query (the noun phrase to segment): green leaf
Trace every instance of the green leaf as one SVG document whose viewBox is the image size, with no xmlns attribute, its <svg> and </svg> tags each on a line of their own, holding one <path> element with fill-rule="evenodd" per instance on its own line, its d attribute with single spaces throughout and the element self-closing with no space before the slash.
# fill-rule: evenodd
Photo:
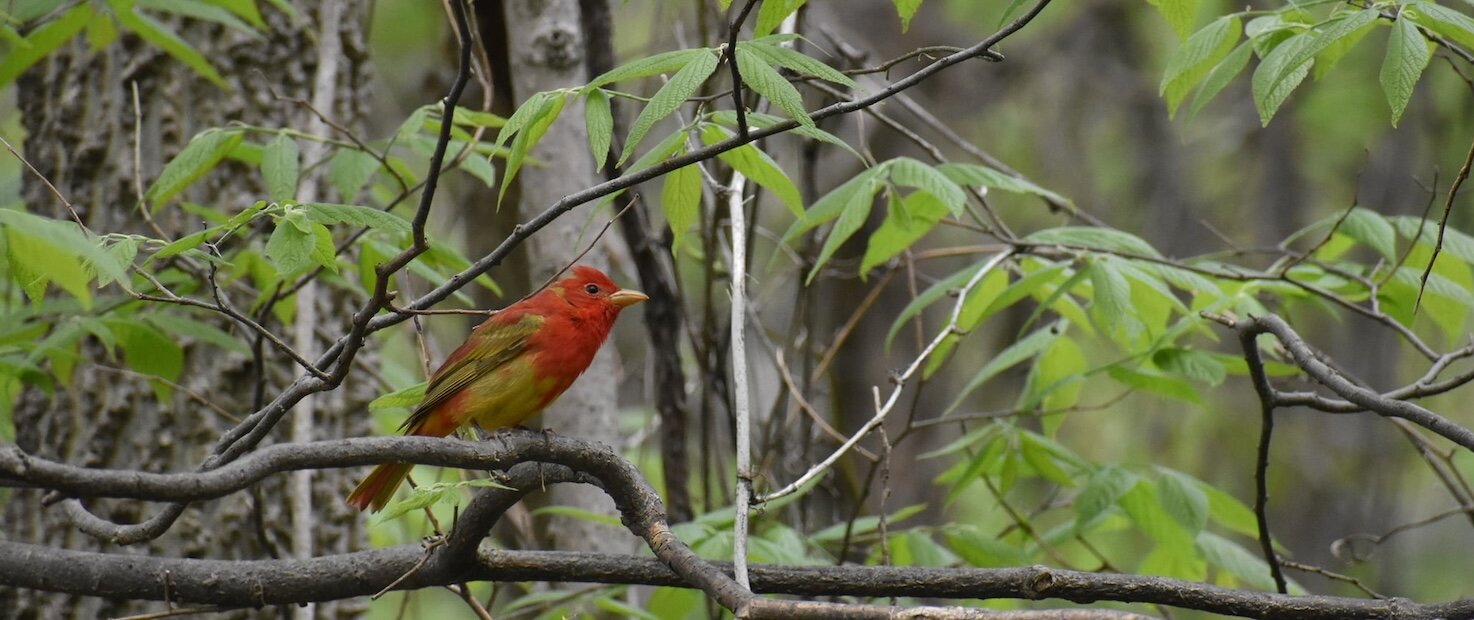
<svg viewBox="0 0 1474 620">
<path fill-rule="evenodd" d="M 1227 372 L 1223 365 L 1217 358 L 1198 350 L 1167 347 L 1157 350 L 1152 357 L 1153 363 L 1159 368 L 1214 386 L 1220 385 L 1226 377 Z"/>
<path fill-rule="evenodd" d="M 1247 42 L 1240 45 L 1214 67 L 1204 80 L 1194 97 L 1189 109 L 1189 118 L 1195 117 L 1200 110 L 1229 84 L 1247 65 L 1253 51 L 1252 44 Z"/>
<path fill-rule="evenodd" d="M 1316 55 L 1312 75 L 1312 79 L 1319 80 L 1329 74 L 1340 61 L 1372 30 L 1379 26 L 1377 21 L 1369 22 L 1332 42 Z"/>
<path fill-rule="evenodd" d="M 816 127 L 799 125 L 787 132 L 799 136 L 833 145 L 842 148 L 863 162 L 865 158 L 845 141 L 830 133 Z M 749 127 L 761 129 L 789 122 L 780 117 L 762 113 L 749 111 L 746 115 L 746 120 Z M 736 127 L 736 116 L 733 110 L 720 110 L 709 115 L 712 121 L 728 127 Z"/>
<path fill-rule="evenodd" d="M 841 208 L 837 220 L 826 238 L 814 265 L 805 279 L 805 284 L 809 284 L 842 244 L 863 226 L 870 213 L 875 193 L 881 186 L 877 174 L 868 174 L 877 167 L 855 177 L 865 182 L 848 193 L 847 198 Z M 808 216 L 815 214 L 820 206 L 821 199 L 806 215 L 805 219 L 799 222 L 808 222 Z"/>
<path fill-rule="evenodd" d="M 674 170 L 665 176 L 661 194 L 661 207 L 674 236 L 672 251 L 678 253 L 686 233 L 699 218 L 702 193 L 702 182 L 699 164 L 693 164 Z"/>
<path fill-rule="evenodd" d="M 1380 213 L 1361 207 L 1354 207 L 1346 216 L 1338 230 L 1350 237 L 1369 246 L 1390 261 L 1396 261 L 1396 234 L 1391 224 Z"/>
<path fill-rule="evenodd" d="M 305 203 L 300 206 L 311 220 L 323 224 L 334 224 L 343 223 L 355 226 L 362 226 L 394 234 L 403 234 L 411 232 L 411 224 L 399 216 L 389 212 L 374 208 L 355 205 L 323 203 Z"/>
<path fill-rule="evenodd" d="M 1155 6 L 1177 36 L 1179 40 L 1187 39 L 1192 30 L 1193 22 L 1197 12 L 1198 0 L 1148 0 L 1149 3 Z"/>
<path fill-rule="evenodd" d="M 87 24 L 85 36 L 89 46 L 89 53 L 94 53 L 107 47 L 117 40 L 119 34 L 116 23 L 111 15 L 107 13 L 96 13 Z"/>
<path fill-rule="evenodd" d="M 986 446 L 988 442 L 991 442 L 1004 426 L 997 424 L 985 424 L 965 434 L 961 437 L 950 442 L 941 448 L 923 453 L 916 458 L 923 460 L 935 458 L 956 452 L 965 448 L 975 448 L 979 449 Z"/>
<path fill-rule="evenodd" d="M 980 527 L 968 524 L 944 527 L 942 531 L 944 541 L 949 549 L 970 565 L 978 567 L 989 568 L 1015 567 L 1030 564 L 1032 557 L 1026 550 L 1008 542 L 997 538 L 994 534 L 983 531 Z"/>
<path fill-rule="evenodd" d="M 1129 368 L 1118 364 L 1108 367 L 1107 373 L 1111 378 L 1124 385 L 1195 405 L 1202 405 L 1201 399 L 1191 385 L 1182 380 L 1156 372 Z"/>
<path fill-rule="evenodd" d="M 336 152 L 330 162 L 328 172 L 328 179 L 337 191 L 339 200 L 350 201 L 356 198 L 359 192 L 379 168 L 379 162 L 371 154 L 357 149 L 343 148 Z"/>
<path fill-rule="evenodd" d="M 1458 11 L 1429 2 L 1419 2 L 1405 7 L 1415 9 L 1411 15 L 1414 21 L 1434 32 L 1457 43 L 1467 49 L 1474 50 L 1474 18 Z"/>
<path fill-rule="evenodd" d="M 1417 238 L 1419 246 L 1434 247 L 1439 234 L 1439 223 L 1435 221 L 1427 221 L 1415 216 L 1392 216 L 1387 218 L 1405 239 L 1411 240 Z M 1452 227 L 1444 229 L 1443 251 L 1456 257 L 1466 263 L 1474 264 L 1474 238 Z"/>
<path fill-rule="evenodd" d="M 1010 176 L 989 167 L 977 164 L 948 163 L 937 166 L 936 169 L 954 181 L 965 186 L 992 188 L 1017 193 L 1035 195 L 1073 208 L 1073 202 L 1067 198 L 1037 185 L 1023 178 Z"/>
<path fill-rule="evenodd" d="M 4 229 L 5 247 L 9 265 L 10 279 L 17 283 L 33 302 L 40 303 L 48 284 L 53 283 L 77 299 L 85 310 L 91 307 L 92 293 L 87 273 L 78 257 L 64 246 L 48 243 L 42 239 L 31 235 L 13 225 L 7 225 Z"/>
<path fill-rule="evenodd" d="M 609 155 L 613 126 L 612 113 L 608 97 L 602 89 L 595 88 L 588 91 L 585 98 L 585 124 L 591 153 L 595 161 L 595 170 L 602 170 Z"/>
<path fill-rule="evenodd" d="M 793 223 L 782 238 L 782 243 L 790 243 L 800 235 L 839 216 L 850 202 L 854 194 L 862 192 L 871 197 L 880 186 L 879 177 L 886 172 L 886 164 L 864 169 L 854 177 L 838 186 L 814 202 L 801 218 Z"/>
<path fill-rule="evenodd" d="M 1089 261 L 1087 269 L 1092 288 L 1092 302 L 1090 310 L 1095 320 L 1112 332 L 1122 332 L 1129 337 L 1135 335 L 1142 325 L 1133 312 L 1130 284 L 1120 270 L 1115 267 L 1115 262 L 1106 257 Z"/>
<path fill-rule="evenodd" d="M 472 109 L 461 106 L 456 106 L 453 121 L 454 125 L 465 125 L 473 127 L 500 128 L 506 124 L 507 119 L 499 115 Z"/>
<path fill-rule="evenodd" d="M 952 565 L 958 559 L 940 546 L 926 532 L 912 530 L 891 536 L 890 544 L 893 564 L 897 566 L 933 566 L 938 567 Z M 896 0 L 900 2 L 919 2 L 919 0 Z"/>
<path fill-rule="evenodd" d="M 1129 471 L 1115 467 L 1107 466 L 1095 471 L 1075 498 L 1074 505 L 1076 516 L 1076 530 L 1083 532 L 1101 515 L 1117 503 L 1118 499 L 1136 484 L 1137 477 Z"/>
<path fill-rule="evenodd" d="M 901 21 L 902 33 L 908 30 L 910 22 L 921 5 L 922 0 L 892 0 Z"/>
<path fill-rule="evenodd" d="M 1199 555 L 1195 546 L 1185 537 L 1175 539 L 1173 544 L 1160 543 L 1154 546 L 1151 551 L 1137 566 L 1135 571 L 1140 574 L 1166 577 L 1195 582 L 1203 581 L 1207 575 L 1207 564 Z"/>
<path fill-rule="evenodd" d="M 123 351 L 125 364 L 132 370 L 143 374 L 156 376 L 171 381 L 177 380 L 183 368 L 183 350 L 174 340 L 149 324 L 137 319 L 130 318 L 125 320 L 111 319 L 104 322 L 116 337 Z M 155 382 L 152 386 L 159 401 L 167 401 L 173 390 L 163 384 Z"/>
<path fill-rule="evenodd" d="M 1027 236 L 1025 240 L 1040 243 L 1060 244 L 1068 247 L 1100 249 L 1121 252 L 1148 257 L 1161 258 L 1161 254 L 1147 242 L 1132 234 L 1114 229 L 1094 227 L 1059 227 L 1040 230 Z"/>
<path fill-rule="evenodd" d="M 1161 476 L 1157 479 L 1155 489 L 1157 498 L 1163 508 L 1180 525 L 1185 528 L 1189 535 L 1195 537 L 1206 525 L 1209 513 L 1209 505 L 1205 494 L 1189 479 L 1175 472 L 1163 471 Z"/>
<path fill-rule="evenodd" d="M 960 215 L 965 208 L 966 196 L 958 184 L 931 166 L 909 157 L 899 157 L 890 162 L 890 178 L 893 183 L 906 187 L 912 187 L 929 194 L 945 204 L 953 215 Z"/>
<path fill-rule="evenodd" d="M 501 186 L 498 193 L 498 206 L 504 197 L 507 190 L 520 168 L 526 156 L 547 131 L 565 107 L 565 98 L 560 94 L 555 93 L 544 98 L 523 128 L 519 129 L 512 140 L 506 160 L 506 168 Z M 503 133 L 513 126 L 513 117 L 503 128 Z M 501 133 L 499 134 L 497 146 L 500 146 Z M 517 113 L 522 113 L 520 108 Z"/>
<path fill-rule="evenodd" d="M 427 382 L 421 382 L 402 389 L 385 394 L 376 398 L 368 404 L 368 409 L 373 412 L 391 409 L 410 408 L 418 404 L 424 398 Z"/>
<path fill-rule="evenodd" d="M 735 54 L 736 61 L 743 83 L 785 112 L 792 119 L 807 127 L 814 127 L 814 122 L 804 110 L 802 96 L 797 89 L 772 67 L 766 57 L 750 53 L 742 53 L 739 45 L 739 53 Z"/>
<path fill-rule="evenodd" d="M 170 13 L 192 19 L 214 22 L 228 27 L 257 39 L 261 38 L 259 32 L 254 28 L 243 21 L 230 11 L 222 7 L 193 0 L 136 0 L 138 7 Z"/>
<path fill-rule="evenodd" d="M 135 262 L 139 246 L 139 239 L 131 236 L 113 240 L 104 250 L 120 270 L 115 273 L 99 272 L 97 286 L 102 288 L 112 282 L 127 283 L 126 272 Z"/>
<path fill-rule="evenodd" d="M 392 140 L 393 144 L 406 142 L 423 131 L 429 115 L 429 106 L 421 106 L 411 112 L 397 129 Z M 505 133 L 498 133 L 499 139 Z M 535 98 L 546 93 L 538 93 Z M 500 146 L 501 142 L 499 140 L 496 145 Z M 504 127 L 503 132 L 507 131 Z"/>
<path fill-rule="evenodd" d="M 177 155 L 166 164 L 158 177 L 146 191 L 145 197 L 153 203 L 152 210 L 156 212 L 167 201 L 215 167 L 221 159 L 241 142 L 243 135 L 239 130 L 211 128 L 196 134 Z"/>
<path fill-rule="evenodd" d="M 594 599 L 595 606 L 601 610 L 612 614 L 616 617 L 629 618 L 640 618 L 644 620 L 661 620 L 660 617 L 638 608 L 616 600 L 609 596 L 599 596 Z M 620 526 L 616 518 L 614 526 Z"/>
<path fill-rule="evenodd" d="M 554 505 L 541 507 L 530 512 L 533 517 L 544 516 L 562 516 L 584 521 L 616 527 L 621 527 L 620 519 L 614 515 L 603 514 L 571 506 L 563 506 Z"/>
<path fill-rule="evenodd" d="M 1366 9 L 1353 12 L 1340 14 L 1312 30 L 1295 35 L 1276 46 L 1263 60 L 1253 76 L 1252 87 L 1254 97 L 1262 122 L 1266 126 L 1277 110 L 1309 72 L 1309 68 L 1316 55 L 1338 40 L 1352 35 L 1379 17 L 1379 12 L 1374 9 Z"/>
<path fill-rule="evenodd" d="M 93 17 L 94 11 L 91 3 L 80 3 L 64 12 L 56 18 L 38 26 L 24 38 L 25 45 L 12 45 L 0 59 L 0 87 L 8 85 L 27 69 L 82 31 Z M 7 6 L 6 11 L 13 7 Z"/>
<path fill-rule="evenodd" d="M 144 14 L 137 12 L 131 5 L 131 0 L 108 0 L 108 4 L 112 7 L 119 25 L 178 60 L 220 88 L 229 90 L 230 86 L 220 75 L 204 56 L 165 25 Z"/>
<path fill-rule="evenodd" d="M 1025 432 L 1020 434 L 1020 453 L 1023 458 L 1038 475 L 1060 486 L 1071 487 L 1075 486 L 1075 481 L 1060 465 L 1053 450 L 1047 440 L 1030 432 Z"/>
<path fill-rule="evenodd" d="M 805 4 L 806 0 L 765 0 L 759 7 L 753 30 L 753 37 L 758 38 L 763 37 L 775 32 L 785 19 Z"/>
<path fill-rule="evenodd" d="M 205 0 L 210 4 L 218 6 L 238 16 L 256 28 L 264 30 L 268 27 L 261 16 L 255 0 Z"/>
<path fill-rule="evenodd" d="M 0 227 L 4 230 L 5 252 L 9 257 L 12 276 L 37 300 L 48 282 L 53 282 L 79 300 L 85 308 L 90 306 L 91 296 L 90 280 L 94 276 L 103 281 L 126 281 L 125 266 L 72 223 L 41 217 L 17 210 L 0 208 Z"/>
<path fill-rule="evenodd" d="M 299 150 L 295 140 L 283 133 L 277 135 L 264 149 L 261 164 L 261 169 L 270 199 L 279 203 L 292 200 L 295 195 L 299 178 Z"/>
<path fill-rule="evenodd" d="M 1263 591 L 1273 592 L 1276 588 L 1268 564 L 1258 555 L 1245 549 L 1236 543 L 1210 532 L 1201 532 L 1196 539 L 1197 549 L 1210 564 L 1226 571 L 1245 584 Z"/>
<path fill-rule="evenodd" d="M 1071 338 L 1058 338 L 1038 356 L 1027 377 L 1024 391 L 1020 395 L 1017 407 L 1021 409 L 1030 409 L 1036 406 L 1046 411 L 1064 409 L 1075 405 L 1081 390 L 1087 361 L 1082 350 Z"/>
<path fill-rule="evenodd" d="M 871 235 L 867 243 L 866 251 L 861 261 L 860 272 L 862 278 L 874 267 L 883 263 L 906 249 L 932 229 L 950 210 L 945 204 L 928 193 L 915 192 L 896 201 L 891 201 L 887 216 Z"/>
<path fill-rule="evenodd" d="M 1051 263 L 1040 261 L 1026 261 L 1022 265 L 1026 274 L 1014 283 L 990 305 L 986 312 L 990 315 L 1009 307 L 1026 297 L 1030 296 L 1042 286 L 1056 280 L 1069 265 L 1068 263 Z M 1042 263 L 1043 267 L 1037 267 Z"/>
<path fill-rule="evenodd" d="M 1128 516 L 1141 531 L 1159 544 L 1189 555 L 1196 554 L 1193 545 L 1194 535 L 1182 527 L 1174 515 L 1167 510 L 1158 495 L 1155 485 L 1149 483 L 1145 480 L 1138 480 L 1136 484 L 1118 499 L 1118 503 Z"/>
<path fill-rule="evenodd" d="M 265 247 L 266 255 L 275 265 L 283 278 L 305 271 L 308 267 L 318 263 L 317 248 L 317 238 L 313 227 L 322 225 L 308 220 L 304 212 L 295 210 L 277 220 L 277 224 Z"/>
<path fill-rule="evenodd" d="M 1391 110 L 1391 124 L 1395 127 L 1409 100 L 1416 84 L 1432 56 L 1430 42 L 1425 39 L 1411 19 L 1404 15 L 1394 21 L 1387 45 L 1386 54 L 1379 74 L 1379 78 Z"/>
<path fill-rule="evenodd" d="M 252 355 L 252 350 L 239 338 L 230 334 L 211 324 L 175 314 L 150 314 L 143 318 L 160 329 L 171 334 L 188 338 L 247 356 Z"/>
<path fill-rule="evenodd" d="M 473 152 L 460 161 L 458 168 L 479 180 L 489 188 L 496 185 L 495 168 L 488 157 Z"/>
<path fill-rule="evenodd" d="M 818 545 L 837 543 L 843 540 L 847 534 L 852 538 L 870 534 L 878 530 L 880 523 L 880 517 L 872 515 L 858 518 L 851 521 L 840 522 L 808 535 L 809 542 Z M 886 516 L 887 523 L 891 527 L 925 510 L 926 504 L 917 504 L 904 507 Z"/>
<path fill-rule="evenodd" d="M 249 207 L 230 217 L 223 225 L 228 229 L 237 228 L 254 219 L 269 206 L 266 201 L 258 200 Z"/>
<path fill-rule="evenodd" d="M 969 333 L 990 316 L 994 308 L 994 303 L 1008 288 L 1010 278 L 1006 270 L 995 268 L 983 277 L 981 281 L 969 291 L 958 314 L 957 328 L 964 333 Z"/>
<path fill-rule="evenodd" d="M 685 146 L 687 136 L 685 128 L 679 128 L 655 146 L 635 160 L 627 169 L 627 173 L 648 168 L 671 157 Z"/>
<path fill-rule="evenodd" d="M 785 68 L 799 74 L 843 85 L 852 89 L 858 89 L 859 85 L 851 78 L 817 59 L 799 52 L 791 48 L 757 41 L 738 43 L 739 55 L 743 53 L 753 53 L 761 57 L 772 66 Z"/>
<path fill-rule="evenodd" d="M 668 73 L 680 70 L 703 56 L 715 58 L 709 48 L 697 48 L 665 52 L 633 61 L 604 73 L 588 83 L 585 89 L 597 88 L 607 84 Z"/>
<path fill-rule="evenodd" d="M 683 102 L 692 96 L 715 70 L 718 64 L 718 57 L 706 50 L 698 50 L 702 52 L 693 57 L 658 90 L 638 116 L 632 125 L 617 165 L 621 165 L 633 154 L 634 150 L 656 123 L 675 112 Z"/>
<path fill-rule="evenodd" d="M 758 185 L 769 190 L 796 216 L 801 218 L 804 212 L 801 194 L 780 166 L 766 153 L 760 150 L 754 144 L 747 144 L 725 152 L 718 155 L 719 159 Z M 701 128 L 701 137 L 704 144 L 714 144 L 731 137 L 733 133 L 718 125 L 704 124 Z"/>
<path fill-rule="evenodd" d="M 978 270 L 979 265 L 973 265 L 960 270 L 937 282 L 916 296 L 899 314 L 888 331 L 885 340 L 885 345 L 887 352 L 895 336 L 906 323 L 923 309 L 931 305 L 949 293 L 963 286 Z"/>
<path fill-rule="evenodd" d="M 1169 63 L 1160 86 L 1160 93 L 1164 95 L 1169 109 L 1169 115 L 1175 115 L 1178 106 L 1195 85 L 1212 71 L 1234 48 L 1242 32 L 1242 23 L 1236 15 L 1229 15 L 1215 20 L 1189 38 L 1174 55 Z"/>
<path fill-rule="evenodd" d="M 151 260 L 161 260 L 198 247 L 203 244 L 210 234 L 218 232 L 215 228 L 195 232 L 175 240 L 165 245 L 152 255 Z"/>
<path fill-rule="evenodd" d="M 1015 342 L 993 357 L 981 368 L 957 394 L 952 402 L 944 411 L 945 416 L 960 407 L 969 395 L 987 381 L 1001 372 L 1037 355 L 1043 351 L 1057 338 L 1068 329 L 1068 321 L 1060 321 L 1042 328 Z"/>
</svg>

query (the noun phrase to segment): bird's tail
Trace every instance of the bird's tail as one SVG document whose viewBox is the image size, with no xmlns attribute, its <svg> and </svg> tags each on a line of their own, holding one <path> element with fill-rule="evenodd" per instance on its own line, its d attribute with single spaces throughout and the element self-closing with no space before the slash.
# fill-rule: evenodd
<svg viewBox="0 0 1474 620">
<path fill-rule="evenodd" d="M 386 463 L 378 466 L 358 485 L 346 500 L 346 504 L 361 511 L 366 509 L 375 512 L 383 508 L 394 495 L 398 487 L 402 484 L 414 465 L 401 463 Z M 447 424 L 432 412 L 428 415 L 413 414 L 410 419 L 412 425 L 406 430 L 406 435 L 433 436 L 442 437 L 451 433 L 455 427 L 454 423 Z"/>
<path fill-rule="evenodd" d="M 377 511 L 383 508 L 392 497 L 412 468 L 413 464 L 388 463 L 377 466 L 354 490 L 346 500 L 347 504 L 361 511 L 367 509 Z"/>
</svg>

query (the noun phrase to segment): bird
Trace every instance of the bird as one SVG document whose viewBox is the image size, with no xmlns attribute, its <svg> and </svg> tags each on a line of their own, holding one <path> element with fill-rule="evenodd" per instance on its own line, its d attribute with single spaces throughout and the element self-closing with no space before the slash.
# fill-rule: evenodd
<svg viewBox="0 0 1474 620">
<path fill-rule="evenodd" d="M 429 377 L 424 398 L 400 427 L 406 435 L 444 437 L 472 422 L 484 430 L 518 426 L 551 404 L 588 368 L 622 310 L 649 298 L 639 291 L 619 289 L 607 275 L 595 268 L 575 264 L 568 274 L 545 288 L 497 312 L 472 330 L 466 341 L 453 351 Z M 359 510 L 379 511 L 390 500 L 414 464 L 388 463 L 377 466 L 349 495 L 345 503 Z"/>
</svg>

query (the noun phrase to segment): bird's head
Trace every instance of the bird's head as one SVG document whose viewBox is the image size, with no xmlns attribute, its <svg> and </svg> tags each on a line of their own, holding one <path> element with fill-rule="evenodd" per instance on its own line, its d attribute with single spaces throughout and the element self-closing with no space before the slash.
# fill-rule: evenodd
<svg viewBox="0 0 1474 620">
<path fill-rule="evenodd" d="M 610 317 L 617 315 L 620 310 L 628 306 L 647 300 L 647 296 L 637 291 L 620 289 L 609 277 L 597 269 L 581 265 L 576 265 L 571 268 L 570 273 L 551 286 L 560 297 L 576 308 L 583 310 L 607 312 Z"/>
</svg>

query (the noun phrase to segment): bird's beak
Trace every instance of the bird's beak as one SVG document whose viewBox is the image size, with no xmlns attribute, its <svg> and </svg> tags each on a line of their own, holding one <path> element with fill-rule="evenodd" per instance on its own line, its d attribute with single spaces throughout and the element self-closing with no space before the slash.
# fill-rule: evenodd
<svg viewBox="0 0 1474 620">
<path fill-rule="evenodd" d="M 609 298 L 610 302 L 618 308 L 622 308 L 648 300 L 648 296 L 638 291 L 630 290 L 621 290 L 611 294 Z"/>
</svg>

